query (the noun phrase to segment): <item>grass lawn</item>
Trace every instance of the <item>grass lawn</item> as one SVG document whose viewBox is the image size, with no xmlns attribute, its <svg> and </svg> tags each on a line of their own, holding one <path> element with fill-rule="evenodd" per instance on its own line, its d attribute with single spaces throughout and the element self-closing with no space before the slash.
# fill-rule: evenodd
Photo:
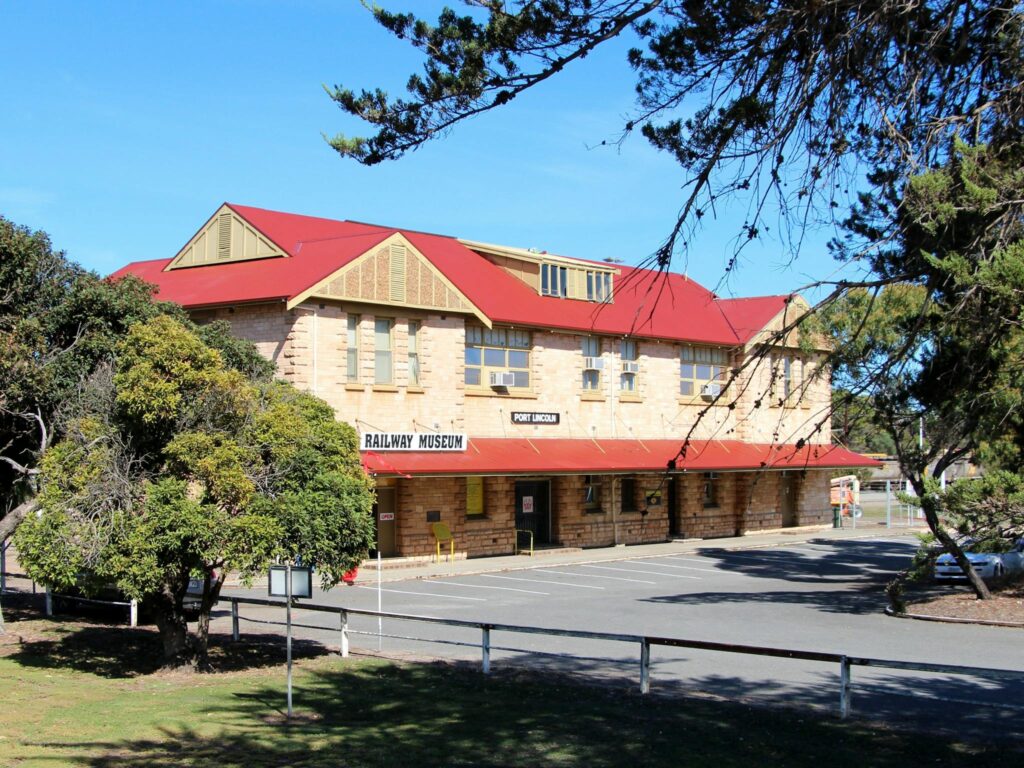
<svg viewBox="0 0 1024 768">
<path fill-rule="evenodd" d="M 3 697 L 0 760 L 1 766 L 214 766 L 256 768 L 275 766 L 622 766 L 794 767 L 987 766 L 1006 759 L 1005 747 L 963 745 L 942 737 L 880 731 L 798 711 L 776 711 L 684 698 L 640 697 L 638 693 L 524 674 L 483 678 L 478 670 L 439 663 L 414 664 L 368 659 L 341 660 L 314 646 L 302 646 L 295 677 L 295 719 L 283 720 L 285 680 L 280 649 L 263 645 L 217 646 L 213 658 L 217 671 L 209 674 L 156 671 L 157 640 L 152 630 L 83 623 L 65 624 L 32 619 L 12 622 L 8 616 L 8 637 L 0 639 L 0 682 Z"/>
</svg>

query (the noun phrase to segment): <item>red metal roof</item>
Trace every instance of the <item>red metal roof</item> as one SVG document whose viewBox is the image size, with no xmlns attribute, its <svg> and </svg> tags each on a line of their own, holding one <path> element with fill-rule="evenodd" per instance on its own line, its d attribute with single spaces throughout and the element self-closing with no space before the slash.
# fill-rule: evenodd
<svg viewBox="0 0 1024 768">
<path fill-rule="evenodd" d="M 880 463 L 838 446 L 749 444 L 738 441 L 691 441 L 684 457 L 680 455 L 682 440 L 471 438 L 466 452 L 362 452 L 363 463 L 368 472 L 386 476 L 493 475 L 508 474 L 587 474 L 653 472 L 665 471 L 672 459 L 677 471 L 690 472 L 772 469 L 838 468 L 876 466 Z"/>
<path fill-rule="evenodd" d="M 495 323 L 717 344 L 731 346 L 747 342 L 787 304 L 785 295 L 725 301 L 685 276 L 624 266 L 615 280 L 615 300 L 611 305 L 542 296 L 455 238 L 354 222 L 319 218 L 230 204 L 230 208 L 285 251 L 289 256 L 207 265 L 164 271 L 171 259 L 131 263 L 113 274 L 113 279 L 131 273 L 157 286 L 159 299 L 177 302 L 188 308 L 293 299 L 394 233 L 399 231 L 486 316 Z"/>
</svg>

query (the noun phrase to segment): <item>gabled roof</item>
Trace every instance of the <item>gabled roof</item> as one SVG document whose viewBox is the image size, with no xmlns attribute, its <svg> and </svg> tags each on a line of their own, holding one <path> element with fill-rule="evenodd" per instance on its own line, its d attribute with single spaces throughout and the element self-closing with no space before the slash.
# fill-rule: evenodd
<svg viewBox="0 0 1024 768">
<path fill-rule="evenodd" d="M 114 273 L 113 279 L 130 273 L 157 286 L 159 299 L 178 303 L 189 308 L 294 299 L 396 233 L 400 233 L 477 308 L 493 323 L 732 346 L 748 342 L 787 305 L 788 296 L 773 296 L 744 299 L 721 299 L 686 276 L 621 266 L 615 281 L 613 302 L 605 304 L 543 296 L 456 238 L 374 225 L 291 214 L 226 203 L 229 208 L 282 249 L 288 258 L 271 258 L 168 269 L 171 259 L 135 262 Z"/>
</svg>

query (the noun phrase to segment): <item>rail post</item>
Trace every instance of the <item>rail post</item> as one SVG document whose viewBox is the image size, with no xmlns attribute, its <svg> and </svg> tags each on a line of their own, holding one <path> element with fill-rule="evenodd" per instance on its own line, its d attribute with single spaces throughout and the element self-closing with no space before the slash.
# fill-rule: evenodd
<svg viewBox="0 0 1024 768">
<path fill-rule="evenodd" d="M 129 625 L 134 628 L 138 626 L 138 603 L 136 599 L 131 599 L 129 606 Z"/>
<path fill-rule="evenodd" d="M 640 668 L 640 690 L 641 694 L 648 694 L 650 690 L 650 642 L 645 638 L 641 643 Z"/>
<path fill-rule="evenodd" d="M 490 625 L 481 625 L 482 633 L 481 647 L 482 651 L 482 672 L 486 675 L 490 675 Z"/>
<path fill-rule="evenodd" d="M 348 612 L 344 610 L 339 611 L 340 623 L 340 651 L 342 658 L 347 658 L 349 654 L 348 616 Z"/>
<path fill-rule="evenodd" d="M 843 656 L 840 661 L 840 719 L 846 719 L 849 713 L 850 707 L 850 692 L 851 670 L 851 663 L 847 656 Z"/>
<path fill-rule="evenodd" d="M 239 608 L 237 600 L 231 599 L 231 606 L 232 634 L 232 640 L 237 642 L 240 638 L 239 625 Z"/>
</svg>

